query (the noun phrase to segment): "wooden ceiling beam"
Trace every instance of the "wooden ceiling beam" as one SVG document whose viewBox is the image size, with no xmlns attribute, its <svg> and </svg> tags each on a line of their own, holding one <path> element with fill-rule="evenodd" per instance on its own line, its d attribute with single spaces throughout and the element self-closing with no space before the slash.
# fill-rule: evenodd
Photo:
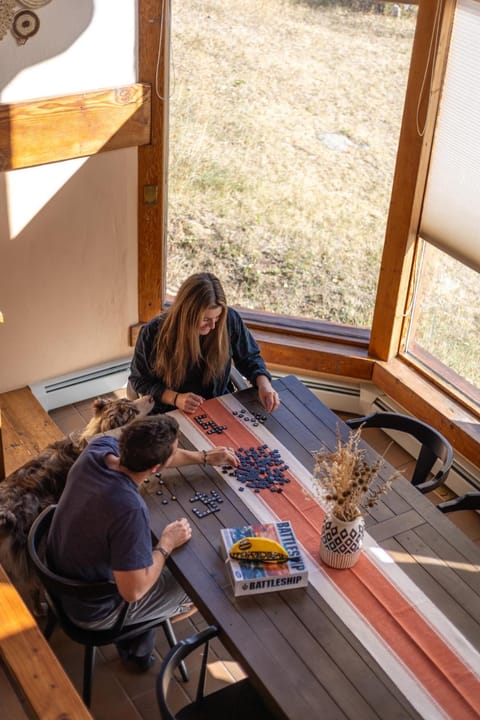
<svg viewBox="0 0 480 720">
<path fill-rule="evenodd" d="M 96 91 L 0 105 L 0 171 L 8 171 L 91 155 L 106 151 L 135 146 L 140 146 L 150 141 L 150 86 L 141 82 L 130 85 Z"/>
</svg>

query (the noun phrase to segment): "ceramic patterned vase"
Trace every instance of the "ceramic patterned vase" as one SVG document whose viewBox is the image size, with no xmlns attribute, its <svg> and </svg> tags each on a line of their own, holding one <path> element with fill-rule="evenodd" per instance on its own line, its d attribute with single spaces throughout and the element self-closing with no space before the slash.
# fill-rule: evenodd
<svg viewBox="0 0 480 720">
<path fill-rule="evenodd" d="M 320 547 L 320 557 L 328 566 L 339 569 L 351 568 L 358 560 L 362 551 L 365 523 L 362 515 L 349 522 L 342 521 L 331 515 L 326 517 L 323 523 Z"/>
</svg>

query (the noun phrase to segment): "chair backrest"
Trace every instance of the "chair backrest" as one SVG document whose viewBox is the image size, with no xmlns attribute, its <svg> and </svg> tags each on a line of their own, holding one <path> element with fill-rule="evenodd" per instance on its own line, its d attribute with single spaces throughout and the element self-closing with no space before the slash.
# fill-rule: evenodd
<svg viewBox="0 0 480 720">
<path fill-rule="evenodd" d="M 347 420 L 347 425 L 352 429 L 363 427 L 367 428 L 374 427 L 386 430 L 393 430 L 409 434 L 420 442 L 421 446 L 412 478 L 412 484 L 423 493 L 429 492 L 445 482 L 453 462 L 453 450 L 451 445 L 441 433 L 427 424 L 413 417 L 393 412 L 379 412 L 366 416 Z M 436 460 L 441 460 L 443 464 L 433 477 L 429 477 Z"/>
<path fill-rule="evenodd" d="M 230 370 L 230 376 L 229 381 L 232 386 L 234 391 L 238 391 L 246 389 L 250 387 L 250 385 L 248 382 L 237 369 L 233 364 Z"/>
<path fill-rule="evenodd" d="M 218 635 L 218 628 L 214 626 L 209 626 L 193 636 L 179 641 L 168 653 L 165 657 L 157 677 L 156 686 L 157 700 L 162 720 L 175 720 L 176 717 L 169 706 L 167 701 L 169 684 L 172 680 L 175 671 L 183 660 L 198 648 L 203 645 L 205 646 L 198 681 L 196 697 L 196 701 L 202 700 L 204 692 L 208 655 L 209 641 Z"/>
<path fill-rule="evenodd" d="M 88 582 L 67 578 L 59 575 L 50 569 L 45 558 L 45 546 L 48 532 L 52 522 L 56 505 L 51 505 L 44 509 L 32 524 L 28 537 L 28 549 L 29 557 L 40 580 L 47 593 L 47 600 L 61 621 L 71 622 L 64 612 L 61 600 L 64 595 L 86 600 L 96 600 L 117 596 L 116 584 L 112 581 Z M 121 626 L 124 613 L 121 613 L 121 619 L 115 625 L 118 630 Z M 125 613 L 129 605 L 125 603 Z"/>
</svg>

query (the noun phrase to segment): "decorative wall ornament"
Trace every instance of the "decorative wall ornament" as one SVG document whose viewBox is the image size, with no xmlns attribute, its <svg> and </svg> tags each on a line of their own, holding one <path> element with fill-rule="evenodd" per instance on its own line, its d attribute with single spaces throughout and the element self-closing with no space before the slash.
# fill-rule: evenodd
<svg viewBox="0 0 480 720">
<path fill-rule="evenodd" d="M 23 45 L 31 37 L 37 33 L 40 26 L 40 20 L 37 14 L 32 11 L 47 5 L 52 0 L 0 0 L 0 41 L 5 35 L 9 29 L 19 45 Z"/>
<path fill-rule="evenodd" d="M 20 46 L 23 44 L 31 37 L 37 33 L 40 25 L 39 17 L 33 12 L 29 10 L 23 10 L 16 13 L 13 20 L 12 29 L 12 33 Z"/>
<path fill-rule="evenodd" d="M 50 2 L 52 1 L 50 0 L 18 0 L 18 3 L 23 6 L 29 9 L 36 9 L 40 7 L 44 6 Z"/>
</svg>

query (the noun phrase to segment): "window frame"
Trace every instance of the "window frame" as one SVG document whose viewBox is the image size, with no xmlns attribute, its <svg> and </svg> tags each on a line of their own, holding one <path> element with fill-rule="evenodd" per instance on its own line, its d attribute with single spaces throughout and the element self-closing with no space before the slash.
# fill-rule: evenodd
<svg viewBox="0 0 480 720">
<path fill-rule="evenodd" d="M 293 370 L 318 372 L 371 381 L 398 401 L 409 411 L 428 422 L 433 421 L 466 456 L 477 461 L 480 447 L 480 428 L 477 414 L 473 413 L 468 424 L 457 419 L 469 411 L 447 387 L 441 388 L 434 374 L 414 364 L 403 352 L 417 253 L 420 216 L 438 107 L 456 4 L 455 0 L 446 0 L 439 6 L 430 0 L 420 0 L 390 205 L 371 331 L 332 323 L 287 317 L 241 309 L 241 313 L 258 340 L 267 362 Z M 152 92 L 151 144 L 139 148 L 138 209 L 138 276 L 139 322 L 131 328 L 130 341 L 134 345 L 139 326 L 153 317 L 172 299 L 165 295 L 167 211 L 166 193 L 168 182 L 168 112 L 170 21 L 168 0 L 162 0 L 163 23 L 151 23 L 148 18 L 159 16 L 155 0 L 139 0 L 139 81 L 148 82 L 160 92 Z M 431 62 L 430 38 L 439 33 L 435 62 Z M 148 203 L 146 190 L 152 186 L 156 189 L 156 202 Z M 422 136 L 416 131 L 419 117 L 424 129 Z"/>
</svg>

